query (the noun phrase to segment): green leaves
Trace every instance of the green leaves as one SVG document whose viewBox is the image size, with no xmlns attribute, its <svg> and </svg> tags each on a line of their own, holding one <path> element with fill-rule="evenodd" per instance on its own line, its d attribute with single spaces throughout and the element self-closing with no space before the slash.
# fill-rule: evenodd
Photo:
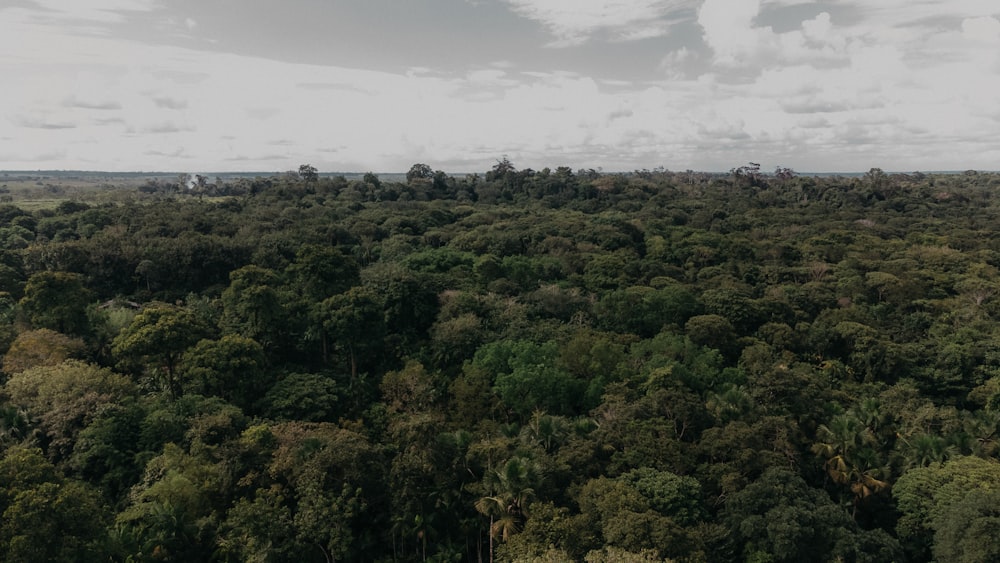
<svg viewBox="0 0 1000 563">
<path fill-rule="evenodd" d="M 82 336 L 88 335 L 91 331 L 86 311 L 92 297 L 91 293 L 84 285 L 82 276 L 78 274 L 58 271 L 43 271 L 31 276 L 24 288 L 24 295 L 19 303 L 20 309 L 29 323 L 36 328 L 48 328 L 61 333 Z"/>
<path fill-rule="evenodd" d="M 939 561 L 991 561 L 996 553 L 994 532 L 1000 517 L 995 509 L 997 500 L 1000 496 L 1000 463 L 992 459 L 983 459 L 969 456 L 957 458 L 948 462 L 912 469 L 900 477 L 893 489 L 893 496 L 898 504 L 901 515 L 897 527 L 900 539 L 915 558 L 924 558 L 931 550 Z"/>
<path fill-rule="evenodd" d="M 14 405 L 24 408 L 31 418 L 37 420 L 38 426 L 47 438 L 50 456 L 54 459 L 66 458 L 73 449 L 78 433 L 105 409 L 135 393 L 135 386 L 127 377 L 104 368 L 77 360 L 69 360 L 53 366 L 40 366 L 28 369 L 13 375 L 3 388 Z"/>
<path fill-rule="evenodd" d="M 0 461 L 0 482 L 4 483 L 0 497 L 0 559 L 7 561 L 69 561 L 92 562 L 102 561 L 105 535 L 104 526 L 109 518 L 109 513 L 98 492 L 80 482 L 64 478 L 37 450 L 15 447 L 6 451 Z"/>
<path fill-rule="evenodd" d="M 861 530 L 847 512 L 835 504 L 824 491 L 810 487 L 799 475 L 784 469 L 773 467 L 766 470 L 760 478 L 729 498 L 725 508 L 725 516 L 733 533 L 745 546 L 745 554 L 749 559 L 770 556 L 770 561 L 779 562 L 855 560 L 859 557 L 865 557 L 867 561 L 881 561 L 887 563 L 900 560 L 899 546 L 888 534 Z"/>
<path fill-rule="evenodd" d="M 473 360 L 473 365 L 484 369 L 493 376 L 496 393 L 511 410 L 525 420 L 532 412 L 539 409 L 556 414 L 577 414 L 584 406 L 586 381 L 577 378 L 558 366 L 559 347 L 553 342 L 540 345 L 525 341 L 501 341 L 481 347 Z"/>
<path fill-rule="evenodd" d="M 259 402 L 255 408 L 267 416 L 279 420 L 293 420 L 313 422 L 334 422 L 341 413 L 338 384 L 329 376 L 321 374 L 291 373 L 280 377 Z"/>
<path fill-rule="evenodd" d="M 223 292 L 221 298 L 223 312 L 220 324 L 224 331 L 255 340 L 268 348 L 282 344 L 282 333 L 287 331 L 288 315 L 280 291 L 280 279 L 274 271 L 256 266 L 250 265 L 230 273 L 230 284 Z"/>
<path fill-rule="evenodd" d="M 610 546 L 634 553 L 653 551 L 660 557 L 687 557 L 704 548 L 694 537 L 691 527 L 704 519 L 708 515 L 701 503 L 701 491 L 697 481 L 690 477 L 681 477 L 672 473 L 646 468 L 629 472 L 615 479 L 603 477 L 588 481 L 580 491 L 579 500 L 582 515 L 594 525 L 598 546 Z"/>
<path fill-rule="evenodd" d="M 127 365 L 137 359 L 144 360 L 153 373 L 160 378 L 173 397 L 179 396 L 183 392 L 176 373 L 177 364 L 181 356 L 187 349 L 212 332 L 212 328 L 191 311 L 183 308 L 164 304 L 153 304 L 143 309 L 112 343 L 112 352 L 117 359 Z"/>
<path fill-rule="evenodd" d="M 476 510 L 490 519 L 490 527 L 489 532 L 491 537 L 506 541 L 521 530 L 525 519 L 529 514 L 528 510 L 535 497 L 535 490 L 542 480 L 538 466 L 530 460 L 522 457 L 512 457 L 484 477 L 484 485 L 492 494 L 478 499 L 475 504 Z"/>
<path fill-rule="evenodd" d="M 323 328 L 337 346 L 349 360 L 350 372 L 353 378 L 357 376 L 360 363 L 370 365 L 378 363 L 377 353 L 383 346 L 385 331 L 384 313 L 378 298 L 374 292 L 362 287 L 354 287 L 344 293 L 332 296 L 321 303 L 319 312 Z"/>
<path fill-rule="evenodd" d="M 330 246 L 308 245 L 301 248 L 296 254 L 295 260 L 286 270 L 294 289 L 301 294 L 303 298 L 312 303 L 317 303 L 329 297 L 346 291 L 350 288 L 360 284 L 360 269 L 354 258 L 343 254 L 337 247 Z"/>
<path fill-rule="evenodd" d="M 265 376 L 266 361 L 262 346 L 252 339 L 230 333 L 217 340 L 202 340 L 183 354 L 178 370 L 180 374 L 181 384 L 185 391 L 206 395 L 222 397 L 245 410 L 249 410 L 262 393 L 266 392 L 272 382 L 270 378 Z"/>
<path fill-rule="evenodd" d="M 672 285 L 659 289 L 642 286 L 636 286 L 607 293 L 597 305 L 595 309 L 599 324 L 608 330 L 634 334 L 647 338 L 654 336 L 666 327 L 683 327 L 687 320 L 701 311 L 701 306 L 690 291 L 679 285 Z"/>
</svg>

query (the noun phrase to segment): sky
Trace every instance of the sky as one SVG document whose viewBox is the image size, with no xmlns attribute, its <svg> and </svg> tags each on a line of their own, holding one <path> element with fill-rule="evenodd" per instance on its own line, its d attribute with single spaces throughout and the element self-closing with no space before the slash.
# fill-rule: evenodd
<svg viewBox="0 0 1000 563">
<path fill-rule="evenodd" d="M 0 170 L 213 171 L 291 171 L 308 162 L 323 172 L 404 172 L 417 162 L 451 173 L 484 172 L 505 156 L 518 168 L 570 167 L 622 171 L 650 169 L 725 171 L 755 161 L 766 171 L 781 167 L 818 172 L 977 170 L 1000 170 L 1000 1 L 983 0 L 0 0 Z"/>
</svg>

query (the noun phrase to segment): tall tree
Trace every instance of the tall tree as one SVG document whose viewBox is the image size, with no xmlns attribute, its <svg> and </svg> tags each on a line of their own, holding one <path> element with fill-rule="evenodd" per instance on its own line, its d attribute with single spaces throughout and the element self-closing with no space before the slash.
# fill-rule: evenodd
<svg viewBox="0 0 1000 563">
<path fill-rule="evenodd" d="M 313 184 L 317 182 L 319 176 L 317 168 L 309 164 L 303 164 L 299 166 L 298 173 L 299 177 L 307 184 Z"/>
<path fill-rule="evenodd" d="M 307 245 L 299 249 L 293 262 L 286 270 L 295 291 L 299 293 L 310 302 L 317 303 L 329 297 L 343 292 L 360 283 L 360 269 L 356 261 L 352 256 L 344 254 L 339 248 L 333 246 Z"/>
<path fill-rule="evenodd" d="M 185 352 L 180 362 L 181 384 L 187 391 L 205 395 L 221 397 L 249 412 L 253 405 L 270 386 L 270 382 L 265 376 L 266 362 L 262 346 L 252 339 L 237 335 L 225 335 L 218 340 L 202 340 Z"/>
<path fill-rule="evenodd" d="M 432 178 L 434 171 L 429 165 L 421 163 L 417 163 L 412 165 L 406 175 L 406 180 L 412 184 L 415 180 L 428 179 Z"/>
<path fill-rule="evenodd" d="M 56 271 L 42 271 L 31 276 L 24 288 L 24 295 L 19 303 L 20 309 L 28 322 L 35 328 L 48 328 L 64 334 L 84 336 L 89 335 L 90 327 L 86 310 L 91 301 L 91 292 L 85 287 L 82 275 L 73 273 Z"/>
<path fill-rule="evenodd" d="M 912 560 L 929 560 L 932 551 L 939 561 L 986 561 L 994 559 L 987 556 L 996 540 L 988 534 L 997 527 L 995 511 L 988 503 L 1000 497 L 1000 463 L 993 459 L 983 459 L 969 456 L 956 458 L 941 464 L 936 463 L 908 471 L 899 478 L 892 491 L 901 513 L 897 526 L 897 531 Z"/>
<path fill-rule="evenodd" d="M 817 431 L 818 442 L 813 445 L 813 451 L 825 459 L 824 466 L 828 476 L 836 483 L 849 487 L 853 495 L 855 512 L 861 503 L 871 495 L 887 491 L 889 487 L 886 465 L 879 452 L 875 449 L 876 441 L 871 429 L 864 425 L 852 411 L 847 413 L 835 416 L 827 425 L 820 425 Z"/>
<path fill-rule="evenodd" d="M 282 345 L 288 330 L 289 314 L 285 307 L 280 291 L 280 279 L 277 273 L 272 270 L 254 265 L 248 265 L 229 273 L 230 285 L 222 292 L 221 299 L 223 310 L 220 324 L 224 332 L 235 334 L 255 340 L 266 349 L 271 350 Z"/>
<path fill-rule="evenodd" d="M 88 425 L 104 410 L 133 394 L 135 390 L 134 385 L 127 377 L 113 372 L 109 369 L 75 360 L 69 360 L 53 366 L 38 366 L 14 374 L 3 388 L 12 404 L 24 409 L 29 416 L 34 419 L 46 438 L 51 459 L 65 459 L 74 448 L 79 432 Z"/>
<path fill-rule="evenodd" d="M 84 342 L 80 339 L 71 337 L 45 328 L 21 332 L 14 340 L 3 359 L 3 370 L 10 375 L 33 367 L 56 365 L 72 357 L 80 358 L 85 350 Z"/>
<path fill-rule="evenodd" d="M 161 378 L 164 386 L 175 399 L 183 392 L 177 372 L 178 363 L 184 352 L 200 340 L 211 335 L 212 329 L 205 321 L 189 309 L 161 303 L 146 306 L 114 340 L 112 344 L 112 351 L 117 360 L 126 365 L 138 361 L 146 364 L 155 377 Z"/>
<path fill-rule="evenodd" d="M 833 502 L 824 491 L 809 487 L 800 476 L 786 469 L 773 467 L 766 470 L 761 477 L 728 499 L 724 511 L 725 521 L 729 524 L 733 538 L 742 546 L 743 556 L 748 560 L 766 560 L 778 562 L 858 560 L 887 563 L 901 560 L 902 555 L 898 542 L 882 530 L 869 531 L 861 529 L 844 509 Z"/>
<path fill-rule="evenodd" d="M 379 363 L 378 353 L 382 349 L 385 330 L 384 314 L 379 297 L 369 290 L 361 287 L 355 287 L 344 293 L 332 296 L 321 303 L 320 310 L 323 328 L 340 351 L 347 357 L 352 381 L 357 379 L 361 362 L 369 366 Z"/>
<path fill-rule="evenodd" d="M 541 476 L 537 465 L 529 459 L 521 457 L 512 457 L 485 477 L 484 484 L 491 493 L 478 499 L 475 504 L 476 510 L 489 518 L 489 539 L 490 561 L 494 561 L 494 541 L 498 538 L 503 541 L 509 540 L 512 536 L 520 531 L 528 514 L 528 509 L 536 494 L 536 490 L 541 482 Z"/>
<path fill-rule="evenodd" d="M 0 459 L 0 481 L 3 485 L 0 495 L 0 513 L 3 517 L 0 527 L 0 558 L 4 561 L 77 561 L 85 563 L 106 561 L 106 537 L 104 528 L 109 519 L 109 512 L 96 491 L 80 482 L 66 478 L 44 458 L 39 450 L 20 447 L 14 447 L 5 451 Z"/>
</svg>

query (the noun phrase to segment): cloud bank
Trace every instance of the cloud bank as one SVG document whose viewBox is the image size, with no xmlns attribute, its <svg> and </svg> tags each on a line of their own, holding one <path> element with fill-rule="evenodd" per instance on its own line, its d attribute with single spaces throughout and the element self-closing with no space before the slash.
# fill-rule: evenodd
<svg viewBox="0 0 1000 563">
<path fill-rule="evenodd" d="M 236 52 L 187 36 L 154 42 L 117 32 L 137 22 L 211 34 L 213 30 L 194 17 L 152 0 L 40 1 L 0 10 L 0 72 L 12 80 L 0 92 L 0 168 L 88 168 L 118 170 L 283 170 L 307 161 L 325 170 L 400 171 L 417 161 L 454 172 L 486 170 L 501 155 L 509 155 L 518 166 L 602 167 L 607 170 L 650 168 L 725 170 L 751 160 L 803 170 L 862 171 L 874 166 L 892 170 L 998 168 L 1000 143 L 995 137 L 1000 118 L 994 92 L 1000 91 L 1000 10 L 980 1 L 884 0 L 877 3 L 777 0 L 505 1 L 512 16 L 539 26 L 545 34 L 537 52 L 562 63 L 544 67 L 530 57 L 517 57 L 458 68 L 428 65 L 397 72 L 331 64 L 300 64 Z M 587 64 L 603 49 L 653 62 L 635 79 L 607 78 Z"/>
</svg>

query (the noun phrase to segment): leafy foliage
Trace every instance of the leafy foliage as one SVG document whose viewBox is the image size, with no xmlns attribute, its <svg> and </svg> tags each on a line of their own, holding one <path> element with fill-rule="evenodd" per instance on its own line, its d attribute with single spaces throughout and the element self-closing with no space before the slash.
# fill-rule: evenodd
<svg viewBox="0 0 1000 563">
<path fill-rule="evenodd" d="M 1000 441 L 1000 236 L 1000 174 L 890 174 L 876 168 L 861 177 L 805 176 L 780 167 L 770 176 L 752 162 L 721 175 L 646 169 L 617 175 L 588 170 L 518 168 L 505 156 L 486 172 L 456 178 L 420 162 L 401 175 L 332 176 L 310 165 L 273 177 L 194 178 L 195 190 L 177 189 L 190 178 L 149 179 L 137 189 L 107 188 L 34 211 L 0 205 L 0 349 L 4 354 L 0 393 L 0 559 L 14 561 L 872 561 L 993 561 L 996 557 Z"/>
</svg>

